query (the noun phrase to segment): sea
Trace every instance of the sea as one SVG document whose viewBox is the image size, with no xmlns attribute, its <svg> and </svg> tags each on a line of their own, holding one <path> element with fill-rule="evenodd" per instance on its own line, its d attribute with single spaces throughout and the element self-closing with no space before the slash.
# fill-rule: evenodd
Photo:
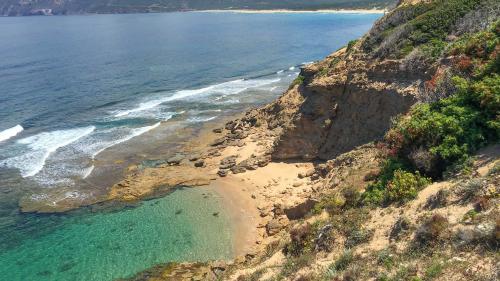
<svg viewBox="0 0 500 281">
<path fill-rule="evenodd" d="M 20 210 L 21 204 L 36 205 L 38 201 L 56 203 L 67 198 L 84 203 L 105 194 L 111 185 L 122 177 L 127 165 L 176 153 L 175 149 L 195 130 L 203 125 L 269 102 L 283 93 L 300 72 L 300 67 L 321 59 L 367 32 L 381 14 L 341 13 L 274 13 L 189 12 L 181 13 L 36 17 L 0 17 L 0 275 L 3 280 L 110 280 L 127 277 L 158 264 L 173 261 L 201 261 L 232 258 L 231 223 L 219 197 L 194 188 L 180 188 L 167 196 L 117 208 L 81 208 L 74 211 L 54 214 L 25 213 Z"/>
</svg>

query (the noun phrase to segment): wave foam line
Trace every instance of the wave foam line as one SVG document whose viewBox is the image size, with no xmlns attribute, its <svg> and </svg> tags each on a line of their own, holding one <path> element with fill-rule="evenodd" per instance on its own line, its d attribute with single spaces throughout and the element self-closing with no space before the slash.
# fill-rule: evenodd
<svg viewBox="0 0 500 281">
<path fill-rule="evenodd" d="M 238 94 L 251 88 L 255 88 L 281 81 L 279 79 L 239 79 L 231 81 L 213 85 L 203 88 L 192 90 L 181 90 L 176 92 L 170 96 L 157 99 L 141 103 L 138 107 L 131 109 L 122 111 L 115 114 L 114 117 L 123 117 L 136 112 L 149 110 L 160 105 L 161 104 L 172 101 L 201 95 L 205 96 L 215 94 L 229 95 Z"/>
<path fill-rule="evenodd" d="M 18 140 L 17 143 L 27 145 L 28 151 L 23 154 L 3 160 L 0 164 L 10 167 L 19 169 L 23 178 L 30 177 L 39 173 L 43 168 L 50 155 L 60 148 L 68 145 L 90 134 L 95 130 L 95 126 L 91 126 L 87 127 L 64 130 L 59 130 L 48 132 L 43 132 L 33 136 Z"/>
<path fill-rule="evenodd" d="M 109 148 L 127 141 L 131 139 L 141 135 L 158 127 L 161 123 L 161 122 L 156 123 L 156 124 L 149 126 L 137 128 L 132 129 L 130 134 L 122 138 L 112 142 L 92 154 L 91 158 L 92 158 L 93 161 L 97 155 Z M 91 174 L 89 172 L 89 174 L 84 177 L 86 177 Z"/>
<path fill-rule="evenodd" d="M 13 127 L 0 132 L 0 142 L 5 141 L 15 136 L 24 130 L 24 129 L 21 125 L 17 125 Z"/>
</svg>

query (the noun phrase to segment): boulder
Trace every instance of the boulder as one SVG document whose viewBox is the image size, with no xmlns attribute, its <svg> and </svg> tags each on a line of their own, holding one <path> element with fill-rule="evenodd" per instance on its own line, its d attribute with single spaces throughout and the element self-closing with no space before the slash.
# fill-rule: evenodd
<svg viewBox="0 0 500 281">
<path fill-rule="evenodd" d="M 204 160 L 199 160 L 195 162 L 194 165 L 196 167 L 203 167 L 205 164 Z"/>
<path fill-rule="evenodd" d="M 271 236 L 276 234 L 279 233 L 282 228 L 283 228 L 279 220 L 278 219 L 274 219 L 270 221 L 269 222 L 266 226 L 266 230 L 267 234 Z"/>
<path fill-rule="evenodd" d="M 313 208 L 319 201 L 318 201 L 314 199 L 308 199 L 304 202 L 296 205 L 290 206 L 288 206 L 284 208 L 284 212 L 288 219 L 291 220 L 296 220 L 302 218 L 312 210 Z"/>
<path fill-rule="evenodd" d="M 226 177 L 228 174 L 228 170 L 222 169 L 221 169 L 216 173 L 221 177 Z"/>
<path fill-rule="evenodd" d="M 226 138 L 224 137 L 216 139 L 210 143 L 210 146 L 218 146 L 222 144 L 226 141 Z"/>
<path fill-rule="evenodd" d="M 192 161 L 193 162 L 198 160 L 202 157 L 198 154 L 194 154 L 189 157 L 189 161 Z"/>
<path fill-rule="evenodd" d="M 246 172 L 246 169 L 243 167 L 239 165 L 238 165 L 231 167 L 231 172 L 232 170 L 233 174 L 237 174 Z"/>
<path fill-rule="evenodd" d="M 271 160 L 269 156 L 268 156 L 262 155 L 264 156 L 253 156 L 239 163 L 239 166 L 241 166 L 248 170 L 255 170 L 259 167 L 263 167 L 267 166 L 270 162 Z"/>
<path fill-rule="evenodd" d="M 314 169 L 310 169 L 305 172 L 302 172 L 298 174 L 298 178 L 303 179 L 301 178 L 311 177 L 315 172 L 315 170 Z"/>
<path fill-rule="evenodd" d="M 229 169 L 236 165 L 236 161 L 237 157 L 236 155 L 232 155 L 225 158 L 220 161 L 220 169 Z"/>
<path fill-rule="evenodd" d="M 185 156 L 178 154 L 174 156 L 168 159 L 167 158 L 167 163 L 171 165 L 179 165 L 182 161 L 183 159 L 184 161 L 184 157 Z"/>
<path fill-rule="evenodd" d="M 224 128 L 216 128 L 212 130 L 213 132 L 218 134 L 222 133 L 223 129 Z"/>
</svg>

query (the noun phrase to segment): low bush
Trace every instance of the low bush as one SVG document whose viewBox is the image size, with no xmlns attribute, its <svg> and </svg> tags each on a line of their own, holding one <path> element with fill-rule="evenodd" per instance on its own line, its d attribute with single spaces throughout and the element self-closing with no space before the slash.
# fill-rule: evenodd
<svg viewBox="0 0 500 281">
<path fill-rule="evenodd" d="M 297 76 L 291 84 L 290 87 L 293 87 L 297 85 L 302 85 L 304 83 L 305 79 L 306 78 L 302 75 L 298 75 L 300 76 Z"/>
<path fill-rule="evenodd" d="M 450 191 L 447 189 L 444 189 L 440 190 L 435 194 L 429 197 L 426 203 L 425 207 L 428 209 L 432 209 L 444 207 L 448 204 L 448 199 L 450 195 Z"/>
<path fill-rule="evenodd" d="M 427 185 L 430 181 L 429 179 L 420 176 L 419 171 L 415 174 L 398 169 L 394 172 L 394 176 L 392 180 L 388 183 L 386 191 L 387 191 L 387 199 L 391 202 L 404 202 L 416 198 L 418 191 Z"/>
<path fill-rule="evenodd" d="M 314 260 L 314 256 L 311 254 L 304 254 L 297 257 L 288 257 L 282 268 L 280 273 L 277 278 L 277 280 L 280 280 L 291 275 L 301 269 L 307 266 Z"/>
<path fill-rule="evenodd" d="M 411 226 L 411 223 L 409 219 L 403 216 L 399 218 L 398 219 L 392 228 L 390 233 L 389 236 L 390 240 L 398 240 L 407 233 Z"/>
<path fill-rule="evenodd" d="M 285 246 L 284 251 L 285 255 L 297 256 L 308 252 L 312 252 L 313 248 L 313 241 L 315 234 L 317 231 L 317 226 L 314 226 L 307 222 L 296 226 L 290 231 L 291 242 Z"/>
<path fill-rule="evenodd" d="M 424 280 L 433 280 L 441 275 L 442 272 L 444 268 L 444 263 L 436 260 L 434 261 L 433 261 L 425 271 L 424 278 Z"/>
<path fill-rule="evenodd" d="M 417 242 L 421 245 L 428 245 L 435 244 L 441 240 L 444 236 L 448 228 L 449 222 L 448 224 L 448 219 L 439 214 L 435 214 L 426 220 L 417 231 L 415 235 L 416 242 Z"/>
<path fill-rule="evenodd" d="M 391 169 L 397 166 L 395 165 L 391 167 L 386 166 L 383 170 L 386 170 L 386 176 L 380 177 L 378 181 L 370 185 L 362 196 L 362 201 L 366 204 L 378 205 L 382 204 L 386 205 L 394 202 L 403 203 L 415 198 L 420 190 L 430 183 L 430 179 L 425 177 L 420 176 L 420 172 L 412 173 L 400 168 L 395 170 Z"/>
<path fill-rule="evenodd" d="M 349 187 L 342 190 L 342 194 L 344 198 L 344 202 L 343 207 L 345 209 L 353 208 L 358 206 L 361 197 L 361 193 L 355 188 L 353 187 Z"/>
<path fill-rule="evenodd" d="M 353 262 L 354 258 L 352 251 L 348 250 L 347 250 L 337 259 L 333 265 L 333 268 L 337 271 L 343 271 Z"/>
</svg>

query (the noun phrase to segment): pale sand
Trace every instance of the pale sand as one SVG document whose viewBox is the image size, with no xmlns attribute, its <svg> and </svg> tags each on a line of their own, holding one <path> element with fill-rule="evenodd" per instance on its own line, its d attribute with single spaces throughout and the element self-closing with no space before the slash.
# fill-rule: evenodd
<svg viewBox="0 0 500 281">
<path fill-rule="evenodd" d="M 189 11 L 191 12 L 214 13 L 233 13 L 256 14 L 264 14 L 287 13 L 321 13 L 342 14 L 384 14 L 388 11 L 385 9 L 333 9 L 311 10 L 290 10 L 284 9 L 266 10 L 236 9 L 234 10 L 211 10 Z"/>
<path fill-rule="evenodd" d="M 312 163 L 295 163 L 271 162 L 267 166 L 237 174 L 230 174 L 224 178 L 216 178 L 209 186 L 222 197 L 223 203 L 229 212 L 233 227 L 234 243 L 234 250 L 237 256 L 241 256 L 247 253 L 253 253 L 261 251 L 269 241 L 265 229 L 267 222 L 272 219 L 272 209 L 275 203 L 285 206 L 294 205 L 305 201 L 312 191 L 312 185 L 309 178 L 299 179 L 297 175 L 313 168 Z M 262 155 L 266 150 L 266 146 L 272 143 L 274 139 L 265 135 L 263 131 L 255 130 L 244 140 L 245 145 L 241 147 L 230 146 L 219 151 L 222 155 L 207 161 L 211 173 L 217 173 L 219 160 L 231 155 L 238 155 L 238 163 L 254 155 Z M 261 216 L 261 212 L 266 215 Z"/>
<path fill-rule="evenodd" d="M 223 202 L 223 206 L 225 207 L 231 221 L 233 234 L 233 248 L 235 256 L 241 256 L 253 251 L 259 235 L 257 227 L 261 221 L 256 205 L 255 200 L 251 198 L 251 187 L 243 185 L 240 182 L 233 179 L 221 179 L 211 183 L 207 188 L 220 196 Z"/>
</svg>

